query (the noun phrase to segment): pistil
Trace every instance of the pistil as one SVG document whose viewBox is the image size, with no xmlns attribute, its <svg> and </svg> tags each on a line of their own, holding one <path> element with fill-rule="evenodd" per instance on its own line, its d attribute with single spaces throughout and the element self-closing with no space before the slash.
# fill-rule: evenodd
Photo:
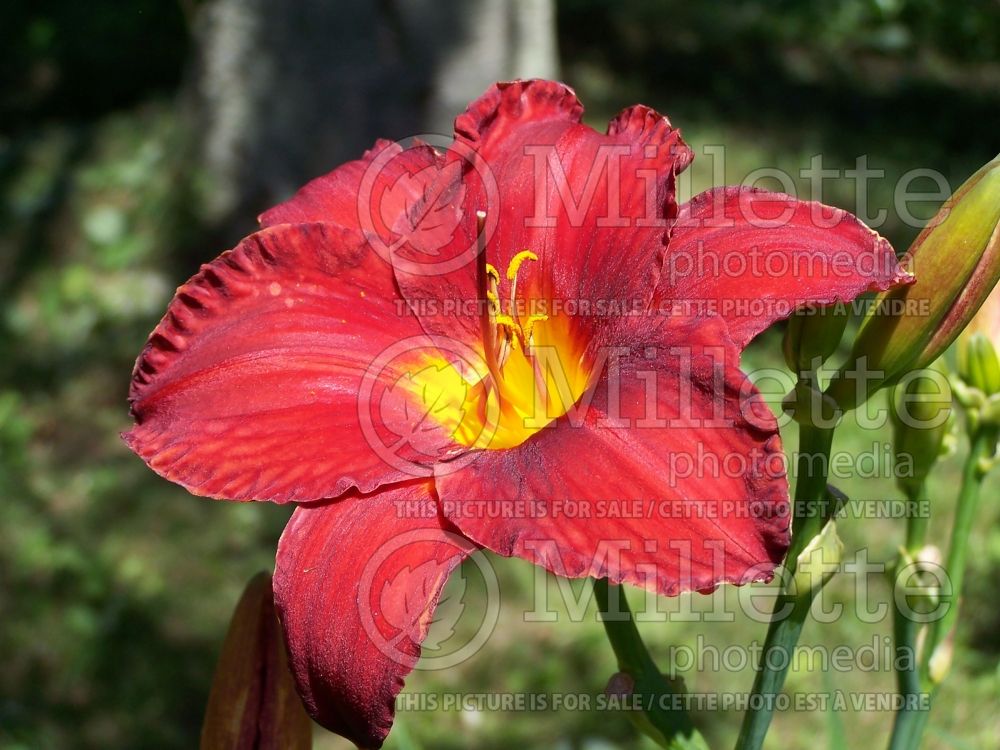
<svg viewBox="0 0 1000 750">
<path fill-rule="evenodd" d="M 491 278 L 499 277 L 494 269 L 490 275 L 491 266 L 486 262 L 485 211 L 480 210 L 476 212 L 477 250 L 477 279 L 479 291 L 479 298 L 484 304 L 480 314 L 481 331 L 484 347 L 484 352 L 488 368 L 494 384 L 499 384 L 499 368 L 494 344 L 497 333 L 497 328 L 493 311 L 494 302 L 490 298 L 490 292 Z M 492 291 L 493 297 L 496 298 L 496 292 Z"/>
</svg>

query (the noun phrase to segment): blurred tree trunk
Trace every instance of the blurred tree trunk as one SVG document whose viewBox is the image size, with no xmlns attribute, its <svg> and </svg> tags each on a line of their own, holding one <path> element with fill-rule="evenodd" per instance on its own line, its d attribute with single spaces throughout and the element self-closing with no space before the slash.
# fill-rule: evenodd
<svg viewBox="0 0 1000 750">
<path fill-rule="evenodd" d="M 358 155 L 379 137 L 398 138 L 420 133 L 451 133 L 451 119 L 493 81 L 517 77 L 553 77 L 558 74 L 553 0 L 206 0 L 193 13 L 197 50 L 187 94 L 194 116 L 199 164 L 207 179 L 205 218 L 219 229 L 220 239 L 230 243 L 253 228 L 254 215 L 288 196 L 304 182 Z"/>
<path fill-rule="evenodd" d="M 558 61 L 555 19 L 555 0 L 477 0 L 469 3 L 451 3 L 465 12 L 462 40 L 445 50 L 434 77 L 433 96 L 424 121 L 432 132 L 449 133 L 454 116 L 460 112 L 493 81 L 529 77 L 558 78 Z"/>
</svg>

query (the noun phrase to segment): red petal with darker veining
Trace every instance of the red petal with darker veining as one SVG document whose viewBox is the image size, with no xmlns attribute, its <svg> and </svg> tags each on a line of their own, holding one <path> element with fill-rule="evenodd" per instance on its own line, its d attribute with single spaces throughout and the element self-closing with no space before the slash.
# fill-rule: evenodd
<svg viewBox="0 0 1000 750">
<path fill-rule="evenodd" d="M 690 314 L 718 314 L 727 320 L 732 337 L 740 348 L 772 323 L 807 304 L 826 305 L 853 299 L 866 291 L 879 291 L 913 280 L 898 265 L 891 244 L 846 211 L 814 202 L 801 201 L 786 195 L 748 187 L 727 187 L 710 189 L 681 206 L 670 241 L 661 278 L 654 297 L 654 306 L 662 312 L 672 310 Z"/>
<path fill-rule="evenodd" d="M 404 145 L 386 140 L 380 140 L 359 159 L 349 162 L 306 184 L 290 199 L 261 214 L 258 219 L 263 227 L 285 224 L 327 222 L 356 231 L 360 237 L 378 236 L 383 242 L 391 243 L 396 220 L 407 212 L 412 205 L 419 200 L 427 183 L 433 180 L 442 163 L 442 158 L 429 145 L 418 142 Z"/>
<path fill-rule="evenodd" d="M 644 586 L 663 594 L 709 589 L 721 582 L 741 583 L 767 578 L 788 547 L 788 505 L 784 460 L 774 418 L 738 365 L 738 352 L 720 319 L 662 319 L 642 317 L 624 321 L 616 336 L 624 348 L 619 358 L 611 356 L 589 404 L 584 396 L 576 414 L 567 414 L 514 449 L 481 452 L 473 462 L 456 470 L 447 463 L 436 466 L 436 485 L 447 516 L 469 537 L 500 554 L 521 556 L 565 577 L 603 576 Z"/>
<path fill-rule="evenodd" d="M 322 725 L 364 747 L 380 747 L 393 722 L 395 698 L 417 660 L 442 589 L 451 571 L 477 547 L 452 529 L 440 515 L 428 484 L 414 483 L 387 488 L 369 497 L 348 497 L 325 505 L 297 507 L 279 543 L 274 580 L 276 601 L 300 694 L 313 717 Z"/>
<path fill-rule="evenodd" d="M 281 225 L 258 233 L 210 263 L 181 288 L 136 363 L 130 395 L 136 425 L 124 439 L 154 470 L 196 494 L 239 500 L 307 501 L 336 496 L 355 486 L 366 492 L 385 482 L 413 478 L 413 466 L 424 460 L 415 445 L 389 458 L 365 427 L 385 427 L 398 436 L 412 433 L 409 422 L 420 410 L 396 388 L 397 398 L 381 399 L 378 415 L 358 407 L 364 392 L 380 394 L 406 373 L 405 362 L 395 359 L 384 368 L 374 363 L 385 349 L 411 337 L 413 348 L 424 346 L 422 329 L 399 299 L 390 269 L 353 232 L 330 225 Z M 437 441 L 428 455 L 449 451 L 450 439 L 431 430 L 419 431 L 426 444 Z"/>
<path fill-rule="evenodd" d="M 674 195 L 675 175 L 690 163 L 691 153 L 667 119 L 645 106 L 629 107 L 611 122 L 605 135 L 581 123 L 583 108 L 570 88 L 553 81 L 533 80 L 496 84 L 456 119 L 456 145 L 445 158 L 465 164 L 466 189 L 461 221 L 453 243 L 467 248 L 476 238 L 476 210 L 486 212 L 486 259 L 503 274 L 513 256 L 524 249 L 536 253 L 540 262 L 522 266 L 519 287 L 522 298 L 544 299 L 550 303 L 602 300 L 632 309 L 646 306 L 658 278 L 669 224 L 677 210 Z M 433 278 L 396 272 L 402 291 L 409 299 L 438 299 L 440 309 L 477 295 L 475 264 Z M 433 333 L 455 328 L 455 319 L 439 314 L 423 321 Z"/>
<path fill-rule="evenodd" d="M 526 248 L 538 254 L 540 262 L 529 270 L 537 292 L 548 297 L 571 300 L 611 299 L 618 300 L 648 299 L 658 274 L 668 220 L 675 214 L 674 176 L 691 162 L 691 152 L 666 118 L 643 106 L 631 107 L 612 120 L 605 135 L 581 123 L 583 108 L 569 87 L 550 81 L 521 81 L 496 85 L 456 120 L 456 134 L 489 165 L 497 182 L 498 193 L 486 208 L 500 213 L 497 229 L 489 244 L 493 262 L 502 273 L 511 257 Z"/>
</svg>

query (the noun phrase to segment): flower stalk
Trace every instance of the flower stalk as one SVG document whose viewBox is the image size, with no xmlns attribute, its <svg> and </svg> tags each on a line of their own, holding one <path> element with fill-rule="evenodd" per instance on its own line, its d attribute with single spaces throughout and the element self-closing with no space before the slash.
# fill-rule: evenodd
<svg viewBox="0 0 1000 750">
<path fill-rule="evenodd" d="M 929 521 L 927 479 L 938 459 L 953 448 L 954 413 L 951 404 L 952 398 L 943 361 L 939 359 L 925 371 L 908 374 L 893 392 L 894 466 L 897 484 L 908 499 L 905 542 L 891 572 L 894 586 L 914 572 L 921 577 L 920 563 L 926 564 L 928 557 L 939 558 L 936 548 L 925 547 Z M 918 738 L 929 707 L 929 695 L 921 683 L 917 658 L 923 624 L 898 605 L 893 611 L 893 633 L 897 675 L 897 690 L 902 699 L 894 720 L 889 750 L 902 750 L 911 746 L 914 736 Z M 926 582 L 933 590 L 934 604 L 938 605 L 936 574 L 934 583 Z"/>
<path fill-rule="evenodd" d="M 744 717 L 736 747 L 742 750 L 756 750 L 761 748 L 772 718 L 776 696 L 780 693 L 797 643 L 814 598 L 823 585 L 801 591 L 794 586 L 795 574 L 800 556 L 810 542 L 820 534 L 832 513 L 831 504 L 823 504 L 827 496 L 827 477 L 834 427 L 816 427 L 806 422 L 800 424 L 792 542 L 786 558 L 784 583 L 779 594 L 763 648 L 748 707 Z"/>
<path fill-rule="evenodd" d="M 929 625 L 919 652 L 919 666 L 899 672 L 899 688 L 902 695 L 919 697 L 926 694 L 926 699 L 904 701 L 896 717 L 889 750 L 912 750 L 918 747 L 928 718 L 932 699 L 948 670 L 966 569 L 970 533 L 976 517 L 983 481 L 993 463 L 1000 433 L 1000 426 L 974 419 L 970 424 L 970 450 L 965 462 L 945 566 L 951 586 L 940 592 L 940 606 L 946 607 L 943 616 Z M 917 649 L 919 625 L 896 610 L 894 631 L 897 642 L 897 654 L 902 647 Z M 908 528 L 907 547 L 922 544 L 925 526 L 911 520 Z"/>
<path fill-rule="evenodd" d="M 942 601 L 948 605 L 945 615 L 931 626 L 927 646 L 921 657 L 921 677 L 924 685 L 933 685 L 940 680 L 932 680 L 931 663 L 935 652 L 950 635 L 957 620 L 966 567 L 969 538 L 980 499 L 982 484 L 995 453 L 999 434 L 996 425 L 982 424 L 970 436 L 971 446 L 963 471 L 962 483 L 953 524 L 946 561 L 946 568 L 951 583 L 950 594 L 942 591 Z"/>
<path fill-rule="evenodd" d="M 889 746 L 890 750 L 904 750 L 912 746 L 914 735 L 918 736 L 926 719 L 926 700 L 921 704 L 921 696 L 925 695 L 916 658 L 921 624 L 897 607 L 893 610 L 893 632 L 895 659 L 897 667 L 897 690 L 903 698 L 900 709 L 896 714 Z M 929 518 L 926 513 L 908 513 L 905 545 L 893 571 L 893 581 L 898 580 L 904 568 L 909 566 L 925 543 Z M 914 508 L 922 507 L 928 499 L 926 480 L 904 485 L 909 507 Z"/>
<path fill-rule="evenodd" d="M 786 330 L 783 346 L 786 362 L 799 376 L 796 386 L 782 404 L 799 425 L 799 448 L 797 457 L 791 543 L 785 559 L 783 576 L 755 678 L 747 711 L 744 716 L 736 746 L 740 750 L 760 748 L 771 724 L 776 696 L 780 693 L 797 643 L 814 598 L 830 577 L 823 574 L 814 585 L 796 585 L 813 577 L 796 576 L 800 561 L 810 546 L 824 547 L 826 527 L 836 510 L 827 483 L 833 436 L 841 414 L 836 404 L 822 392 L 818 368 L 837 348 L 846 323 L 840 316 L 812 319 L 795 316 Z M 831 542 L 840 545 L 833 529 Z"/>
<path fill-rule="evenodd" d="M 695 727 L 687 711 L 668 710 L 669 697 L 679 693 L 659 670 L 642 640 L 621 587 L 603 578 L 594 580 L 593 588 L 600 616 L 617 659 L 620 672 L 631 678 L 631 694 L 641 701 L 642 711 L 629 711 L 629 716 L 640 730 L 663 747 L 673 750 L 707 750 L 707 743 Z"/>
</svg>

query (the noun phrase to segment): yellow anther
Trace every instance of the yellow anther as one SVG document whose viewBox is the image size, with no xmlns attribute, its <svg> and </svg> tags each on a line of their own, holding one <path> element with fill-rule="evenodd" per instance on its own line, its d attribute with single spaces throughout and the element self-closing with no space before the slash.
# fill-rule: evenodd
<svg viewBox="0 0 1000 750">
<path fill-rule="evenodd" d="M 535 253 L 529 250 L 524 250 L 517 253 L 512 259 L 507 267 L 506 276 L 509 281 L 514 281 L 517 277 L 518 271 L 525 260 L 537 261 L 538 257 Z"/>
<path fill-rule="evenodd" d="M 528 249 L 515 254 L 508 265 L 506 275 L 509 282 L 509 306 L 506 313 L 498 295 L 500 276 L 494 266 L 484 262 L 482 267 L 487 281 L 487 288 L 485 294 L 488 305 L 489 324 L 494 332 L 493 350 L 495 363 L 502 368 L 512 350 L 521 350 L 527 352 L 534 324 L 548 318 L 544 315 L 533 315 L 528 318 L 526 327 L 517 313 L 517 277 L 520 268 L 525 261 L 538 261 L 537 255 Z"/>
<path fill-rule="evenodd" d="M 495 316 L 495 324 L 498 329 L 503 329 L 505 333 L 505 339 L 508 344 L 512 343 L 516 345 L 524 345 L 524 333 L 520 325 L 514 317 L 503 313 L 500 313 Z"/>
<path fill-rule="evenodd" d="M 534 314 L 529 316 L 526 322 L 521 327 L 523 332 L 523 336 L 526 343 L 531 341 L 532 334 L 535 323 L 545 321 L 549 319 L 548 314 Z"/>
<path fill-rule="evenodd" d="M 487 290 L 486 294 L 488 303 L 489 303 L 491 314 L 496 318 L 500 316 L 501 312 L 501 308 L 498 295 L 494 291 Z"/>
<path fill-rule="evenodd" d="M 499 327 L 505 328 L 513 331 L 519 328 L 518 324 L 512 316 L 499 312 L 494 315 L 494 323 Z"/>
<path fill-rule="evenodd" d="M 500 276 L 498 271 L 492 264 L 486 263 L 486 272 L 487 276 L 493 280 L 494 284 L 499 284 L 500 280 Z"/>
</svg>

